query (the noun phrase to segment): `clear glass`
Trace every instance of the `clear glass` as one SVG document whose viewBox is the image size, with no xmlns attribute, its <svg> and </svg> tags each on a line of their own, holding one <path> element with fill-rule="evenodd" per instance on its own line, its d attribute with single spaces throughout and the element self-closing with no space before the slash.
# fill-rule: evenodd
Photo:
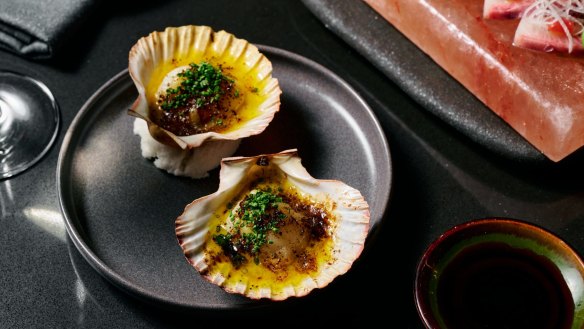
<svg viewBox="0 0 584 329">
<path fill-rule="evenodd" d="M 46 85 L 35 79 L 15 72 L 0 71 L 0 179 L 14 176 L 26 170 L 38 162 L 49 150 L 57 136 L 60 120 L 59 108 L 54 97 Z"/>
</svg>

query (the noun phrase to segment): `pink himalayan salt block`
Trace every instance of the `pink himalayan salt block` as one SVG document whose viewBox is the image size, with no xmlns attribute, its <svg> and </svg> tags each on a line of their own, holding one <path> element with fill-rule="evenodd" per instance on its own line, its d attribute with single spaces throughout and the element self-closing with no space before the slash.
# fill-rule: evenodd
<svg viewBox="0 0 584 329">
<path fill-rule="evenodd" d="M 363 0 L 465 87 L 550 160 L 557 162 L 584 146 L 584 58 L 580 57 L 535 51 L 514 46 L 513 41 L 519 20 L 492 20 L 483 18 L 483 0 Z"/>
</svg>

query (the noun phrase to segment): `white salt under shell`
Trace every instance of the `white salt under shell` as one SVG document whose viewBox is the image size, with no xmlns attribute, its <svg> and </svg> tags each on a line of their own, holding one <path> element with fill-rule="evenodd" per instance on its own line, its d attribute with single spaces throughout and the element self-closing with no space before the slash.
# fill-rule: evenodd
<svg viewBox="0 0 584 329">
<path fill-rule="evenodd" d="M 267 127 L 279 110 L 281 92 L 278 81 L 272 75 L 272 63 L 256 46 L 225 31 L 214 32 L 209 26 L 190 26 L 170 27 L 160 32 L 153 32 L 137 41 L 129 52 L 129 72 L 138 92 L 138 96 L 128 113 L 135 117 L 134 133 L 140 136 L 142 155 L 147 158 L 154 159 L 155 166 L 173 174 L 198 178 L 208 176 L 208 171 L 218 166 L 222 158 L 230 156 L 234 154 L 243 138 L 262 133 Z M 206 64 L 210 65 L 221 72 L 230 83 L 229 101 L 219 101 L 227 105 L 218 116 L 214 115 L 202 124 L 200 130 L 188 133 L 172 131 L 174 127 L 163 124 L 160 119 L 165 113 L 161 105 L 161 99 L 171 99 L 168 90 L 179 86 L 186 78 L 179 76 L 194 65 L 201 66 Z M 185 117 L 193 119 L 193 126 L 199 124 L 200 119 L 198 113 L 200 109 L 195 101 L 186 106 Z"/>
<path fill-rule="evenodd" d="M 224 159 L 221 164 L 219 189 L 214 193 L 197 199 L 186 206 L 184 211 L 176 220 L 176 231 L 177 239 L 189 263 L 208 281 L 231 293 L 243 295 L 252 299 L 284 300 L 293 296 L 298 297 L 305 296 L 315 289 L 325 287 L 337 277 L 347 272 L 362 253 L 368 233 L 370 222 L 369 206 L 359 191 L 338 180 L 321 180 L 313 178 L 302 165 L 296 148 L 278 153 L 248 157 L 233 157 Z"/>
<path fill-rule="evenodd" d="M 141 155 L 145 158 L 152 159 L 155 166 L 177 176 L 184 176 L 194 178 L 203 178 L 209 176 L 209 172 L 217 167 L 223 157 L 231 155 L 236 151 L 240 143 L 240 140 L 226 140 L 208 141 L 197 147 L 183 149 L 176 147 L 171 147 L 156 140 L 150 135 L 146 121 L 136 118 L 134 122 L 133 132 L 140 137 Z"/>
</svg>

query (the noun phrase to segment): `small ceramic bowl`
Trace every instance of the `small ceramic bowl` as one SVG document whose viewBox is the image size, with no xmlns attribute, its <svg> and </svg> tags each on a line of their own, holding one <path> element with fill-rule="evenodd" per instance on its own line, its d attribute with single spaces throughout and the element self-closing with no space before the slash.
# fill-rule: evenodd
<svg viewBox="0 0 584 329">
<path fill-rule="evenodd" d="M 415 299 L 418 312 L 427 329 L 472 329 L 476 328 L 517 329 L 525 328 L 574 329 L 584 328 L 584 264 L 578 254 L 557 236 L 537 226 L 518 220 L 502 218 L 488 218 L 469 221 L 451 228 L 430 244 L 418 264 L 415 282 Z"/>
</svg>

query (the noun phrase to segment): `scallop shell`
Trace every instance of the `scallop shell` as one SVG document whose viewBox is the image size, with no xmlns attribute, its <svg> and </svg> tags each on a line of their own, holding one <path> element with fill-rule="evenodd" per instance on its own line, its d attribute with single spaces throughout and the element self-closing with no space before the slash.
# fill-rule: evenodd
<svg viewBox="0 0 584 329">
<path fill-rule="evenodd" d="M 210 149 L 200 153 L 211 154 L 216 146 L 220 146 L 212 160 L 206 159 L 207 167 L 211 164 L 216 167 L 223 157 L 231 156 L 235 151 L 241 139 L 263 132 L 279 110 L 281 92 L 278 81 L 272 75 L 272 65 L 268 58 L 260 52 L 256 46 L 225 31 L 214 32 L 209 26 L 190 26 L 170 27 L 161 32 L 153 32 L 137 41 L 129 53 L 129 73 L 139 94 L 129 111 L 130 115 L 147 123 L 149 135 L 160 144 L 152 147 L 157 150 L 166 146 L 187 151 L 195 148 L 204 147 Z M 236 128 L 221 132 L 208 132 L 185 136 L 179 136 L 157 125 L 151 120 L 149 106 L 153 106 L 151 94 L 156 90 L 160 90 L 182 67 L 186 67 L 189 63 L 199 63 L 203 61 L 224 63 L 237 67 L 237 79 L 257 81 L 257 87 L 253 92 L 261 97 L 255 115 L 240 122 Z M 168 161 L 167 170 L 176 170 L 175 164 L 188 161 L 197 161 L 197 157 L 188 152 L 183 152 Z M 163 158 L 168 152 L 174 155 L 176 151 L 170 150 L 160 154 Z M 140 134 L 143 140 L 152 143 L 144 134 Z"/>
<path fill-rule="evenodd" d="M 321 180 L 313 178 L 302 165 L 296 149 L 290 149 L 279 153 L 249 157 L 234 157 L 222 159 L 221 165 L 219 189 L 214 193 L 197 199 L 185 207 L 184 211 L 176 220 L 176 233 L 178 241 L 188 261 L 205 279 L 229 292 L 243 295 L 253 299 L 283 300 L 292 296 L 300 297 L 310 293 L 313 289 L 325 287 L 338 276 L 347 272 L 363 250 L 370 223 L 369 206 L 359 191 L 340 181 L 334 180 Z M 319 245 L 312 252 L 316 254 L 321 253 L 326 256 L 318 261 L 316 267 L 309 271 L 287 276 L 273 273 L 261 262 L 239 271 L 224 255 L 222 261 L 213 250 L 222 250 L 213 239 L 216 229 L 217 213 L 226 213 L 225 207 L 233 207 L 234 200 L 246 194 L 255 181 L 263 182 L 277 176 L 282 178 L 280 186 L 295 190 L 312 200 L 312 204 L 325 209 L 328 216 L 328 236 L 323 244 Z M 224 221 L 228 221 L 227 217 L 218 221 Z"/>
</svg>

